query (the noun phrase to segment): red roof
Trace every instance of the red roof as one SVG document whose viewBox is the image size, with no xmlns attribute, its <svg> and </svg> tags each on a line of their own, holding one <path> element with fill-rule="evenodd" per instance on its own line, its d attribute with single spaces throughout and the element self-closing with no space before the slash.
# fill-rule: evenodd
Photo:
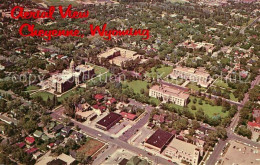
<svg viewBox="0 0 260 165">
<path fill-rule="evenodd" d="M 50 143 L 48 146 L 52 148 L 54 145 L 54 143 Z"/>
<path fill-rule="evenodd" d="M 98 108 L 102 111 L 106 109 L 106 107 L 105 106 L 101 106 Z"/>
<path fill-rule="evenodd" d="M 248 122 L 248 125 L 252 127 L 259 127 L 260 129 L 260 124 L 259 124 L 255 122 Z"/>
<path fill-rule="evenodd" d="M 39 150 L 37 149 L 39 148 L 34 147 L 29 149 L 25 151 L 29 154 L 30 154 L 34 153 Z"/>
<path fill-rule="evenodd" d="M 116 99 L 115 98 L 111 98 L 109 101 L 111 105 L 112 104 L 116 102 Z"/>
<path fill-rule="evenodd" d="M 18 143 L 16 144 L 19 148 L 23 148 L 25 145 L 25 143 L 23 142 Z"/>
<path fill-rule="evenodd" d="M 31 144 L 35 142 L 35 141 L 34 137 L 26 137 L 25 140 L 27 143 Z"/>
<path fill-rule="evenodd" d="M 93 105 L 94 110 L 95 109 L 98 109 L 99 108 L 97 104 L 95 105 Z"/>
<path fill-rule="evenodd" d="M 134 114 L 123 112 L 119 113 L 125 118 L 132 120 L 134 120 L 137 116 Z"/>
<path fill-rule="evenodd" d="M 256 123 L 259 124 L 260 124 L 260 116 L 256 118 Z"/>
<path fill-rule="evenodd" d="M 65 55 L 58 55 L 57 58 L 60 59 Z"/>
<path fill-rule="evenodd" d="M 161 122 L 161 123 L 164 122 L 165 118 L 165 116 L 163 115 L 159 115 L 155 114 L 153 117 L 153 121 L 154 120 Z"/>
<path fill-rule="evenodd" d="M 101 100 L 105 97 L 101 94 L 96 94 L 95 97 L 96 100 Z"/>
</svg>

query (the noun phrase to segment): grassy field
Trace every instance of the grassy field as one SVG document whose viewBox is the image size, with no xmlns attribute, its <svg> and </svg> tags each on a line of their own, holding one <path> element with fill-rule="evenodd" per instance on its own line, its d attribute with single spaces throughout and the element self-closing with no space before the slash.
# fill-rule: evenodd
<svg viewBox="0 0 260 165">
<path fill-rule="evenodd" d="M 87 142 L 78 149 L 77 152 L 81 152 L 85 153 L 85 156 L 91 156 L 96 152 L 102 147 L 104 146 L 104 143 L 103 143 L 99 141 L 88 137 L 87 140 Z"/>
<path fill-rule="evenodd" d="M 186 80 L 180 79 L 171 79 L 165 78 L 164 80 L 167 82 L 178 85 L 182 85 L 185 81 Z"/>
<path fill-rule="evenodd" d="M 230 95 L 230 100 L 238 102 L 238 98 L 235 98 L 234 94 L 231 92 Z"/>
<path fill-rule="evenodd" d="M 40 87 L 32 85 L 30 87 L 29 85 L 26 89 L 26 91 L 35 90 L 40 89 Z"/>
<path fill-rule="evenodd" d="M 47 101 L 48 97 L 51 99 L 52 99 L 54 95 L 48 92 L 43 91 L 39 91 L 41 92 L 38 92 L 32 95 L 31 97 L 33 98 L 38 96 L 43 97 L 41 98 L 45 101 Z"/>
<path fill-rule="evenodd" d="M 156 70 L 156 67 L 151 68 L 151 72 L 146 72 L 146 75 L 149 77 L 153 77 L 154 79 L 157 75 L 158 79 L 160 76 L 160 78 L 164 78 L 172 72 L 173 68 L 172 66 L 166 66 L 162 65 L 161 68 L 157 68 Z"/>
<path fill-rule="evenodd" d="M 125 82 L 123 83 L 127 85 L 134 90 L 134 94 L 135 92 L 137 95 L 137 93 L 141 94 L 141 89 L 147 90 L 147 88 L 148 82 L 139 80 L 135 80 L 137 81 Z"/>
<path fill-rule="evenodd" d="M 136 81 L 126 82 L 122 83 L 124 84 L 128 86 L 128 87 L 133 89 L 134 93 L 139 94 L 141 94 L 141 89 L 144 89 L 144 91 L 148 91 L 147 85 L 149 85 L 149 83 L 145 81 L 137 80 Z M 156 103 L 156 105 L 159 105 L 160 104 L 160 100 L 159 100 L 156 98 L 154 98 L 150 97 L 149 100 L 151 103 L 152 101 Z"/>
<path fill-rule="evenodd" d="M 233 95 L 234 89 L 231 89 L 228 85 L 227 83 L 222 80 L 216 80 L 214 83 L 215 86 L 217 86 L 221 88 L 226 88 L 224 89 L 230 90 L 229 94 L 230 98 L 230 100 L 234 101 L 238 101 L 238 98 L 235 98 L 234 93 Z M 223 89 L 222 90 L 223 93 Z"/>
<path fill-rule="evenodd" d="M 223 113 L 222 111 L 222 107 L 220 106 L 213 106 L 209 104 L 206 104 L 204 100 L 202 100 L 202 104 L 203 103 L 201 106 L 198 102 L 199 102 L 199 98 L 196 98 L 197 100 L 196 104 L 193 103 L 194 98 L 195 98 L 194 96 L 190 96 L 190 101 L 188 105 L 189 110 L 193 113 L 195 114 L 198 110 L 200 108 L 202 108 L 203 109 L 205 114 L 206 114 L 210 117 L 216 116 L 217 115 L 221 115 L 219 116 L 224 117 L 228 116 L 228 112 Z M 191 107 L 193 105 L 194 105 L 196 106 L 196 110 L 192 110 Z"/>
<path fill-rule="evenodd" d="M 58 97 L 58 101 L 61 102 L 66 98 L 67 98 L 72 95 L 78 93 L 85 91 L 84 90 L 84 88 L 78 88 L 76 89 L 70 90 L 70 91 L 62 95 L 63 96 Z"/>
<path fill-rule="evenodd" d="M 92 85 L 94 85 L 100 82 L 109 82 L 110 80 L 110 76 L 112 81 L 114 80 L 111 76 L 112 74 L 108 72 L 109 73 L 106 73 L 100 76 L 101 75 L 98 75 L 94 78 L 90 80 L 89 79 L 87 83 L 91 86 Z"/>
<path fill-rule="evenodd" d="M 224 88 L 228 89 L 229 88 L 227 83 L 222 80 L 216 80 L 213 85 Z"/>
<path fill-rule="evenodd" d="M 191 82 L 185 87 L 187 87 L 196 91 L 202 90 L 200 91 L 206 91 L 206 88 L 200 87 L 200 89 L 198 85 L 197 87 L 197 84 L 195 82 Z"/>
<path fill-rule="evenodd" d="M 87 64 L 93 67 L 94 67 L 94 71 L 96 75 L 98 75 L 104 73 L 108 71 L 109 70 L 103 67 L 99 66 L 89 63 Z"/>
</svg>

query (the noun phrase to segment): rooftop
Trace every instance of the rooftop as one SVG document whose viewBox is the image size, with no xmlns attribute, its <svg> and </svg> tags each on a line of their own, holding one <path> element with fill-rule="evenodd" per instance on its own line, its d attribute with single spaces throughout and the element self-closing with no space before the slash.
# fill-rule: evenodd
<svg viewBox="0 0 260 165">
<path fill-rule="evenodd" d="M 190 143 L 185 142 L 181 140 L 174 138 L 168 146 L 167 149 L 171 149 L 176 150 L 179 152 L 182 151 L 184 152 L 188 155 L 194 155 L 195 151 L 197 148 L 197 146 Z"/>
<path fill-rule="evenodd" d="M 114 123 L 114 122 L 120 120 L 118 119 L 123 117 L 119 114 L 112 112 L 97 122 L 97 124 L 101 125 L 105 127 L 107 127 Z"/>
<path fill-rule="evenodd" d="M 125 57 L 129 58 L 135 55 L 136 54 L 138 54 L 134 51 L 133 51 L 117 47 L 113 47 L 115 48 L 110 49 L 103 53 L 97 56 L 100 57 L 107 58 L 112 55 L 116 52 L 117 52 L 119 51 L 121 55 L 121 56 L 125 56 Z"/>
<path fill-rule="evenodd" d="M 168 132 L 158 129 L 152 136 L 150 136 L 146 142 L 146 143 L 161 149 L 169 142 L 174 135 Z"/>
<path fill-rule="evenodd" d="M 70 164 L 74 162 L 76 160 L 74 158 L 70 156 L 63 153 L 56 158 L 59 159 L 67 163 L 68 164 Z"/>
<path fill-rule="evenodd" d="M 160 85 L 153 85 L 155 86 L 151 87 L 151 90 L 153 90 L 161 92 L 168 95 L 178 97 L 183 99 L 187 99 L 189 98 L 189 94 L 184 93 L 183 90 L 181 90 L 172 86 L 164 85 L 158 86 Z"/>
<path fill-rule="evenodd" d="M 175 66 L 177 67 L 173 69 L 173 71 L 175 70 L 177 71 L 184 72 L 197 75 L 207 77 L 211 75 L 207 73 L 204 68 L 197 68 L 199 69 L 185 67 L 179 66 Z"/>
</svg>

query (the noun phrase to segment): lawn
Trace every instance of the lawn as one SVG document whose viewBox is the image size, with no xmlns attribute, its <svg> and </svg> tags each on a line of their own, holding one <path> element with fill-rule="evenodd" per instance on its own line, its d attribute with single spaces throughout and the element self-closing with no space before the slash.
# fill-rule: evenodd
<svg viewBox="0 0 260 165">
<path fill-rule="evenodd" d="M 67 98 L 72 95 L 78 93 L 85 91 L 84 90 L 84 88 L 76 88 L 72 90 L 71 90 L 59 97 L 58 96 L 58 101 L 61 102 L 66 98 Z"/>
<path fill-rule="evenodd" d="M 137 93 L 141 94 L 141 89 L 147 90 L 148 89 L 147 86 L 149 83 L 145 81 L 137 80 L 136 81 L 126 82 L 123 83 L 125 84 L 134 90 L 134 93 L 138 94 Z"/>
<path fill-rule="evenodd" d="M 87 142 L 78 149 L 77 152 L 81 152 L 85 153 L 86 158 L 87 156 L 91 156 L 101 148 L 104 146 L 104 143 L 103 143 L 99 141 L 88 137 L 87 140 Z"/>
<path fill-rule="evenodd" d="M 147 85 L 149 85 L 149 83 L 145 81 L 137 80 L 129 82 L 125 81 L 123 84 L 127 85 L 128 87 L 133 89 L 135 94 L 141 94 L 141 89 L 145 89 L 143 90 L 148 91 Z M 161 104 L 160 103 L 160 100 L 159 99 L 150 97 L 149 100 L 149 102 L 153 102 L 152 101 L 157 105 Z"/>
<path fill-rule="evenodd" d="M 146 76 L 155 78 L 157 75 L 157 78 L 164 78 L 172 72 L 173 68 L 172 66 L 168 66 L 162 65 L 161 68 L 157 68 L 156 70 L 156 67 L 151 68 L 151 72 L 146 72 Z"/>
<path fill-rule="evenodd" d="M 110 77 L 111 79 L 111 81 L 115 81 L 114 78 L 111 77 L 111 75 L 113 75 L 109 72 L 106 73 L 101 75 L 102 76 L 98 75 L 94 78 L 90 80 L 87 81 L 90 86 L 97 84 L 99 82 L 109 82 L 110 81 Z"/>
<path fill-rule="evenodd" d="M 238 102 L 238 98 L 234 98 L 236 97 L 234 95 L 232 91 L 230 94 L 230 100 Z"/>
<path fill-rule="evenodd" d="M 172 79 L 167 78 L 163 79 L 167 82 L 178 85 L 182 85 L 185 81 L 184 79 L 178 79 L 180 78 L 176 79 Z"/>
<path fill-rule="evenodd" d="M 96 75 L 98 75 L 104 73 L 108 71 L 109 70 L 103 67 L 92 64 L 93 63 L 89 63 L 87 64 L 93 67 L 94 67 L 94 71 Z"/>
<path fill-rule="evenodd" d="M 202 91 L 206 91 L 206 88 L 200 87 L 194 82 L 190 82 L 186 87 L 187 87 L 193 90 L 197 91 L 201 90 Z"/>
<path fill-rule="evenodd" d="M 45 101 L 47 101 L 49 96 L 50 99 L 52 99 L 54 95 L 48 92 L 43 91 L 39 91 L 41 92 L 38 92 L 32 95 L 31 97 L 33 98 L 38 96 L 43 97 L 41 98 Z"/>
<path fill-rule="evenodd" d="M 221 115 L 219 116 L 224 117 L 228 116 L 228 112 L 223 113 L 222 110 L 222 106 L 213 106 L 209 104 L 206 104 L 204 100 L 202 100 L 202 103 L 204 104 L 201 105 L 198 103 L 200 99 L 201 98 L 196 98 L 197 100 L 196 104 L 193 103 L 194 98 L 195 98 L 194 96 L 190 96 L 190 101 L 188 105 L 189 110 L 194 114 L 200 109 L 198 108 L 202 108 L 203 109 L 205 114 L 206 114 L 210 117 L 216 116 L 217 115 Z M 196 107 L 196 110 L 192 110 L 191 107 L 193 105 L 197 106 Z"/>
<path fill-rule="evenodd" d="M 28 91 L 40 89 L 40 87 L 32 85 L 30 87 L 29 85 L 26 89 L 26 91 Z"/>
<path fill-rule="evenodd" d="M 227 83 L 222 80 L 219 80 L 219 79 L 215 81 L 213 85 L 227 89 L 229 88 Z"/>
</svg>

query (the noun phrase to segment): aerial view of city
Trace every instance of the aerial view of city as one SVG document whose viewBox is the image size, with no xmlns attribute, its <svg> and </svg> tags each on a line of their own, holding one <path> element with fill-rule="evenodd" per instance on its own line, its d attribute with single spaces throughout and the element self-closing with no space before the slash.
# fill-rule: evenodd
<svg viewBox="0 0 260 165">
<path fill-rule="evenodd" d="M 0 164 L 7 165 L 179 165 L 260 165 L 260 0 L 255 0 L 0 0 Z"/>
</svg>

